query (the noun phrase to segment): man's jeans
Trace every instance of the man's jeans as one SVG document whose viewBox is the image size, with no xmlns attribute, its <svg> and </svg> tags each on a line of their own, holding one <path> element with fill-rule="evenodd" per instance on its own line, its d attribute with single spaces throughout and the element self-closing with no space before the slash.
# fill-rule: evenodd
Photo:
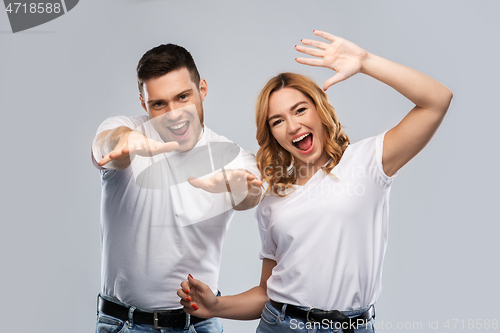
<svg viewBox="0 0 500 333">
<path fill-rule="evenodd" d="M 100 311 L 98 311 L 96 330 L 96 333 L 176 333 L 220 333 L 223 331 L 222 324 L 222 320 L 218 318 L 207 319 L 194 325 L 189 323 L 190 316 L 187 314 L 187 322 L 185 327 L 172 328 L 154 329 L 153 325 L 134 323 L 131 314 L 129 314 L 129 319 L 126 321 L 104 314 Z M 114 300 L 113 302 L 125 305 Z"/>
<path fill-rule="evenodd" d="M 315 323 L 311 322 L 306 322 L 289 316 L 284 314 L 285 306 L 281 309 L 275 309 L 269 301 L 263 309 L 260 322 L 257 328 L 257 333 L 282 333 L 286 332 L 293 333 L 314 333 L 318 332 L 325 333 L 336 332 L 340 333 L 343 332 L 342 328 L 335 326 L 335 324 L 327 321 Z M 354 327 L 354 333 L 375 333 L 374 326 L 375 322 L 373 317 L 367 324 Z M 343 311 L 341 312 L 349 317 L 355 317 L 366 311 L 368 308 L 365 309 L 349 311 Z"/>
</svg>

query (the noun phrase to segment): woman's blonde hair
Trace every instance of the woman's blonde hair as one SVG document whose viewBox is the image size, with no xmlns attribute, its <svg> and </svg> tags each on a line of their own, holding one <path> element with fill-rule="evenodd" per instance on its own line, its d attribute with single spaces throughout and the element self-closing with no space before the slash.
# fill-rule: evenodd
<svg viewBox="0 0 500 333">
<path fill-rule="evenodd" d="M 319 117 L 324 127 L 324 149 L 331 160 L 322 170 L 328 173 L 337 165 L 349 143 L 349 139 L 342 129 L 334 108 L 329 104 L 327 95 L 317 84 L 307 77 L 293 73 L 282 73 L 269 80 L 259 95 L 256 105 L 256 118 L 257 132 L 256 137 L 260 147 L 256 156 L 258 166 L 264 181 L 268 183 L 267 192 L 281 196 L 286 196 L 286 189 L 290 188 L 295 183 L 297 178 L 298 164 L 287 150 L 283 149 L 273 136 L 268 122 L 269 100 L 272 93 L 286 87 L 297 89 L 312 100 L 316 108 Z"/>
</svg>

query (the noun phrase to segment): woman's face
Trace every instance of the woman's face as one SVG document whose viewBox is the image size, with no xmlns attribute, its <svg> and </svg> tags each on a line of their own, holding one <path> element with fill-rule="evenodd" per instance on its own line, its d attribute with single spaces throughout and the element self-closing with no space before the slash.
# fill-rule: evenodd
<svg viewBox="0 0 500 333">
<path fill-rule="evenodd" d="M 314 165 L 315 167 L 322 166 L 329 160 L 328 156 L 324 150 L 324 127 L 319 117 L 315 106 L 312 100 L 297 89 L 286 87 L 272 93 L 269 100 L 268 122 L 273 136 L 283 148 L 292 154 L 300 167 L 304 166 L 309 167 Z"/>
</svg>

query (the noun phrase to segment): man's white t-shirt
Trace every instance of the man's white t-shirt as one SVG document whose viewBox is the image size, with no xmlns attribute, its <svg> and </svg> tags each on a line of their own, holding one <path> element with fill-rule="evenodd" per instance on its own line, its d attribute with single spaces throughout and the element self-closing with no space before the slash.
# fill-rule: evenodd
<svg viewBox="0 0 500 333">
<path fill-rule="evenodd" d="M 385 132 L 375 137 L 369 138 L 348 146 L 338 165 L 328 175 L 322 170 L 317 171 L 304 186 L 295 186 L 295 190 L 285 197 L 266 196 L 259 206 L 256 212 L 262 242 L 261 259 L 268 258 L 277 262 L 267 283 L 268 296 L 274 301 L 327 310 L 346 310 L 359 309 L 375 303 L 381 291 L 382 265 L 387 243 L 388 231 L 389 195 L 392 181 L 395 176 L 389 177 L 384 173 L 382 166 L 383 141 Z"/>
<path fill-rule="evenodd" d="M 217 289 L 222 247 L 230 221 L 234 213 L 228 193 L 211 194 L 191 186 L 186 180 L 190 176 L 204 178 L 219 172 L 222 165 L 226 169 L 244 169 L 258 176 L 254 155 L 240 148 L 225 137 L 216 134 L 205 126 L 202 137 L 192 150 L 184 153 L 173 152 L 150 157 L 134 156 L 130 166 L 123 170 L 101 170 L 102 188 L 101 217 L 102 259 L 101 294 L 145 310 L 177 309 L 181 307 L 176 292 L 189 273 L 206 283 L 215 293 Z M 138 130 L 155 140 L 161 140 L 150 124 L 148 115 L 128 118 L 123 116 L 109 118 L 100 125 L 97 133 L 122 126 Z M 99 161 L 102 155 L 98 148 L 93 146 L 94 160 Z"/>
</svg>

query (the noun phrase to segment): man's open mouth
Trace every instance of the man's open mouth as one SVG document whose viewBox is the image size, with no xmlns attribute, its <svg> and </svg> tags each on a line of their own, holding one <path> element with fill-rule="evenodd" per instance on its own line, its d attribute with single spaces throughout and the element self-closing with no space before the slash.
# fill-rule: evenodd
<svg viewBox="0 0 500 333">
<path fill-rule="evenodd" d="M 168 126 L 168 129 L 176 136 L 180 136 L 184 135 L 187 131 L 189 127 L 190 122 L 189 121 L 185 121 L 172 126 Z"/>
<path fill-rule="evenodd" d="M 292 144 L 299 150 L 303 152 L 306 152 L 311 149 L 311 148 L 313 144 L 313 137 L 312 133 L 306 133 L 297 138 L 292 140 Z"/>
</svg>

